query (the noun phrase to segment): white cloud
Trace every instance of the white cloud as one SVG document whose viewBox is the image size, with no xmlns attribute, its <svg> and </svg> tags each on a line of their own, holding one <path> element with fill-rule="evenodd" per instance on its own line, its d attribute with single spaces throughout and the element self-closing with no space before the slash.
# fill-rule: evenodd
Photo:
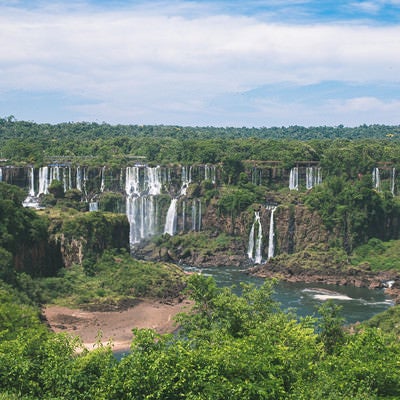
<svg viewBox="0 0 400 400">
<path fill-rule="evenodd" d="M 198 14 L 194 13 L 192 3 L 190 17 L 184 13 L 173 15 L 172 10 L 147 9 L 143 4 L 139 7 L 117 11 L 98 10 L 83 5 L 77 13 L 56 8 L 27 10 L 0 9 L 0 89 L 4 94 L 7 90 L 44 91 L 60 92 L 89 99 L 91 104 L 75 107 L 87 118 L 110 120 L 118 115 L 126 121 L 142 116 L 149 124 L 153 115 L 154 122 L 160 123 L 159 116 L 179 118 L 179 107 L 183 121 L 186 113 L 206 117 L 214 113 L 206 107 L 213 98 L 225 93 L 245 91 L 268 83 L 285 82 L 311 83 L 326 80 L 341 80 L 358 82 L 379 81 L 384 82 L 397 81 L 400 68 L 400 27 L 372 27 L 356 25 L 292 25 L 266 23 L 250 17 L 221 15 L 208 15 L 201 7 Z"/>
</svg>

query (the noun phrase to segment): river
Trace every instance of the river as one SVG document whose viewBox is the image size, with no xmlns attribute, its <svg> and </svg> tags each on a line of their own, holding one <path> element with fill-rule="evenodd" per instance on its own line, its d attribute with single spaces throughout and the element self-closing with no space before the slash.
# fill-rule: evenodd
<svg viewBox="0 0 400 400">
<path fill-rule="evenodd" d="M 366 320 L 392 306 L 393 302 L 389 297 L 385 295 L 383 290 L 379 289 L 360 288 L 349 286 L 340 286 L 315 283 L 308 284 L 300 283 L 279 282 L 276 286 L 273 298 L 280 303 L 282 309 L 287 310 L 292 310 L 299 316 L 315 315 L 317 307 L 321 305 L 325 300 L 331 299 L 337 304 L 343 307 L 341 314 L 344 319 L 346 324 L 350 324 Z M 240 269 L 236 267 L 211 267 L 200 269 L 184 265 L 184 269 L 188 271 L 199 272 L 207 276 L 213 276 L 219 287 L 236 285 L 236 294 L 240 289 L 240 282 L 251 283 L 257 285 L 261 285 L 265 280 L 245 273 Z"/>
</svg>

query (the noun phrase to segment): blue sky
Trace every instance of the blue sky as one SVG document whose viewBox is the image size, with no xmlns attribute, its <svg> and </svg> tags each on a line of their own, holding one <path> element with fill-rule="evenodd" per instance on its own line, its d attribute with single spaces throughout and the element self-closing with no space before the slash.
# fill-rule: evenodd
<svg viewBox="0 0 400 400">
<path fill-rule="evenodd" d="M 257 0 L 245 1 L 121 1 L 84 0 L 62 1 L 0 1 L 0 117 L 14 115 L 16 119 L 44 122 L 88 121 L 129 124 L 168 124 L 202 126 L 286 126 L 293 125 L 316 126 L 323 125 L 400 124 L 400 0 L 358 1 Z"/>
</svg>

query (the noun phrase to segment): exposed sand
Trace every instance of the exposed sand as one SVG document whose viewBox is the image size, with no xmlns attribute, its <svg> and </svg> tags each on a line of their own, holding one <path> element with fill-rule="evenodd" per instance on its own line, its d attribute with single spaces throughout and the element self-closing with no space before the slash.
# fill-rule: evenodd
<svg viewBox="0 0 400 400">
<path fill-rule="evenodd" d="M 104 344 L 111 343 L 114 350 L 125 350 L 129 349 L 133 337 L 132 332 L 132 328 L 149 328 L 153 329 L 159 333 L 172 333 L 177 327 L 173 317 L 178 313 L 190 309 L 190 301 L 186 300 L 172 304 L 166 304 L 155 301 L 146 300 L 142 300 L 135 306 L 126 310 L 121 311 L 103 312 L 93 312 L 57 306 L 48 306 L 44 308 L 43 312 L 51 328 L 55 332 L 67 332 L 80 337 L 84 345 L 88 350 L 93 349 L 98 341 L 99 333 L 101 334 L 101 342 Z"/>
</svg>

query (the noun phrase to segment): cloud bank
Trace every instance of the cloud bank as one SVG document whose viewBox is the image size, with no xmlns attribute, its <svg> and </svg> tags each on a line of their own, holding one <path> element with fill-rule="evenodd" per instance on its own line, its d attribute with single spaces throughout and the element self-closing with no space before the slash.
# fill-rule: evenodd
<svg viewBox="0 0 400 400">
<path fill-rule="evenodd" d="M 119 123 L 238 126 L 307 125 L 380 123 L 399 124 L 398 107 L 400 100 L 398 93 L 400 62 L 400 25 L 368 23 L 364 21 L 300 22 L 288 23 L 257 15 L 234 14 L 199 3 L 168 3 L 118 7 L 100 7 L 83 2 L 70 7 L 46 2 L 38 7 L 9 7 L 0 5 L 0 107 L 2 115 L 14 114 L 18 119 L 54 122 L 73 120 L 100 121 Z M 380 1 L 361 4 L 370 13 L 377 12 Z M 320 84 L 335 81 L 336 92 Z M 394 90 L 376 91 L 376 87 L 384 85 Z M 293 93 L 293 86 L 302 89 Z M 362 88 L 362 95 L 353 92 Z"/>
</svg>

